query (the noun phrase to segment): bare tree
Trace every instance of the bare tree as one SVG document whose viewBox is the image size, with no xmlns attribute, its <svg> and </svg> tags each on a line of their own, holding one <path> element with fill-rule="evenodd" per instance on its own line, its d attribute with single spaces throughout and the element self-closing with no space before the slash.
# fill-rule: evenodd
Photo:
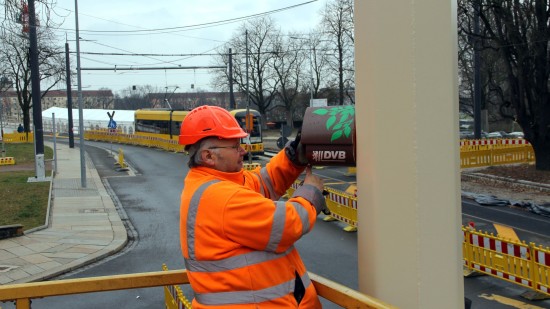
<svg viewBox="0 0 550 309">
<path fill-rule="evenodd" d="M 459 107 L 461 112 L 472 117 L 474 116 L 474 51 L 477 47 L 481 59 L 479 68 L 481 84 L 481 109 L 487 112 L 488 127 L 481 129 L 498 128 L 492 130 L 502 130 L 506 127 L 511 128 L 515 119 L 503 91 L 503 86 L 507 84 L 507 80 L 503 68 L 505 64 L 498 50 L 493 45 L 491 41 L 481 39 L 487 36 L 487 30 L 481 28 L 477 37 L 473 32 L 473 4 L 471 0 L 459 0 L 458 21 L 458 62 L 460 78 L 459 92 L 460 98 L 460 103 Z M 474 44 L 478 39 L 481 43 L 478 47 Z"/>
<path fill-rule="evenodd" d="M 10 89 L 11 88 L 13 83 L 5 76 L 3 75 L 5 74 L 0 74 L 0 93 L 4 92 Z"/>
<path fill-rule="evenodd" d="M 276 41 L 281 32 L 270 17 L 264 17 L 243 23 L 228 43 L 219 50 L 219 56 L 214 60 L 219 65 L 228 65 L 229 58 L 227 52 L 231 48 L 235 53 L 233 56 L 233 81 L 236 88 L 244 94 L 249 94 L 251 106 L 257 108 L 263 118 L 264 127 L 266 122 L 265 117 L 267 112 L 274 107 L 274 103 L 280 82 L 274 69 L 274 63 L 277 57 L 275 50 Z M 213 81 L 218 85 L 224 85 L 223 89 L 227 89 L 227 81 L 229 80 L 228 71 L 224 71 L 219 73 L 218 77 Z M 248 53 L 248 69 L 246 58 Z M 248 72 L 248 88 L 247 85 L 247 70 Z"/>
<path fill-rule="evenodd" d="M 343 105 L 346 95 L 354 104 L 355 73 L 354 66 L 354 31 L 353 8 L 353 0 L 332 0 L 332 2 L 328 2 L 322 13 L 322 26 L 328 38 L 330 46 L 336 50 L 336 52 L 330 61 L 331 65 L 331 70 L 336 73 L 339 93 L 338 101 L 339 105 Z"/>
<path fill-rule="evenodd" d="M 23 124 L 26 132 L 30 132 L 30 112 L 33 106 L 31 94 L 31 74 L 29 61 L 30 55 L 29 49 L 28 26 L 26 22 L 24 3 L 26 3 L 12 0 L 4 0 L 5 15 L 0 32 L 0 65 L 6 77 L 13 81 L 13 85 L 17 94 L 17 101 L 21 109 L 23 116 Z M 63 47 L 54 45 L 55 39 L 54 35 L 49 26 L 50 22 L 48 15 L 50 2 L 43 0 L 43 12 L 42 14 L 43 18 L 38 20 L 40 26 L 37 28 L 38 46 L 38 54 L 41 86 L 45 80 L 49 83 L 42 89 L 41 98 L 59 82 L 64 80 L 65 70 Z"/>
<path fill-rule="evenodd" d="M 319 98 L 321 88 L 327 88 L 329 83 L 327 76 L 327 72 L 330 68 L 330 64 L 329 60 L 333 57 L 333 53 L 334 49 L 330 48 L 329 41 L 325 40 L 321 31 L 316 32 L 312 32 L 308 37 L 309 42 L 311 67 L 313 71 L 313 98 Z"/>
<path fill-rule="evenodd" d="M 498 58 L 501 63 L 498 73 L 506 77 L 502 83 L 493 85 L 495 94 L 502 97 L 503 109 L 512 110 L 516 121 L 522 127 L 525 137 L 532 144 L 536 158 L 536 169 L 541 170 L 550 170 L 550 91 L 549 87 L 550 63 L 549 53 L 550 23 L 550 6 L 547 0 L 482 0 L 481 5 L 480 16 L 481 24 L 485 31 L 480 37 L 485 47 L 489 47 L 498 53 Z"/>
<path fill-rule="evenodd" d="M 300 88 L 309 89 L 309 91 L 314 91 L 309 82 L 303 81 L 311 81 L 304 72 L 303 67 L 311 68 L 309 46 L 308 41 L 296 39 L 295 34 L 290 34 L 286 40 L 280 35 L 275 46 L 276 57 L 274 63 L 274 69 L 280 85 L 278 95 L 280 99 L 281 105 L 285 112 L 288 126 L 293 127 L 294 114 L 297 109 L 304 109 L 304 104 L 297 106 L 297 99 L 300 93 Z"/>
</svg>

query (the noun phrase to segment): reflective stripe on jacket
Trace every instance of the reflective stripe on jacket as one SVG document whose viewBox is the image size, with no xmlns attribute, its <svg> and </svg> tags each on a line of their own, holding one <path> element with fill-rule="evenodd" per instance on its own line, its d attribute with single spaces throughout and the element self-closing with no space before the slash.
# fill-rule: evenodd
<svg viewBox="0 0 550 309">
<path fill-rule="evenodd" d="M 192 308 L 297 308 L 297 301 L 293 294 L 298 275 L 305 288 L 305 293 L 298 308 L 320 308 L 320 302 L 302 261 L 293 244 L 312 229 L 318 214 L 324 205 L 324 199 L 320 190 L 312 186 L 301 186 L 288 201 L 278 201 L 280 197 L 305 168 L 293 165 L 281 151 L 264 168 L 234 173 L 226 173 L 203 167 L 192 168 L 186 177 L 181 199 L 180 237 L 183 254 L 191 285 L 195 293 Z"/>
</svg>

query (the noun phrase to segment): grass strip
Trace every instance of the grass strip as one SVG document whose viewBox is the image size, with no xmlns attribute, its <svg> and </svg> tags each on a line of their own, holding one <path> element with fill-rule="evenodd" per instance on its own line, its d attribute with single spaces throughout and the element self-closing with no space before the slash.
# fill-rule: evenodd
<svg viewBox="0 0 550 309">
<path fill-rule="evenodd" d="M 28 178 L 35 176 L 34 164 L 30 164 L 30 168 L 26 170 L 10 171 L 0 171 L 0 225 L 5 225 L 22 224 L 26 230 L 43 225 L 46 218 L 50 185 L 50 181 L 44 182 L 28 182 Z M 25 143 L 23 144 L 5 144 L 6 156 L 15 158 L 16 165 L 34 163 L 35 157 L 33 143 Z M 51 159 L 53 156 L 53 150 L 49 147 L 44 147 L 45 157 Z M 46 174 L 51 174 L 51 171 L 47 171 Z"/>
</svg>

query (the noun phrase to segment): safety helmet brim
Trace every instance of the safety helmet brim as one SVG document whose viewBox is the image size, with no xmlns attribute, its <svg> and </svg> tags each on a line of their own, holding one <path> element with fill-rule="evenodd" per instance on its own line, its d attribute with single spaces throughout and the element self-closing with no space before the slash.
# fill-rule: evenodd
<svg viewBox="0 0 550 309">
<path fill-rule="evenodd" d="M 188 145 L 194 144 L 206 137 L 216 136 L 223 139 L 242 138 L 249 136 L 241 127 L 233 115 L 232 115 L 225 109 L 215 106 L 203 105 L 192 110 L 184 119 L 180 129 L 179 144 Z"/>
</svg>

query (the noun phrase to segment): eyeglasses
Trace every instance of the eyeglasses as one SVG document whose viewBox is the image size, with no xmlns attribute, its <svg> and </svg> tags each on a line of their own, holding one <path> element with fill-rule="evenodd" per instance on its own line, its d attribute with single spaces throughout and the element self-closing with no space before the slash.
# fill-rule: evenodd
<svg viewBox="0 0 550 309">
<path fill-rule="evenodd" d="M 209 149 L 221 149 L 219 148 L 233 149 L 237 151 L 238 152 L 239 152 L 241 147 L 240 143 L 238 143 L 232 146 L 215 146 L 207 148 Z"/>
</svg>

